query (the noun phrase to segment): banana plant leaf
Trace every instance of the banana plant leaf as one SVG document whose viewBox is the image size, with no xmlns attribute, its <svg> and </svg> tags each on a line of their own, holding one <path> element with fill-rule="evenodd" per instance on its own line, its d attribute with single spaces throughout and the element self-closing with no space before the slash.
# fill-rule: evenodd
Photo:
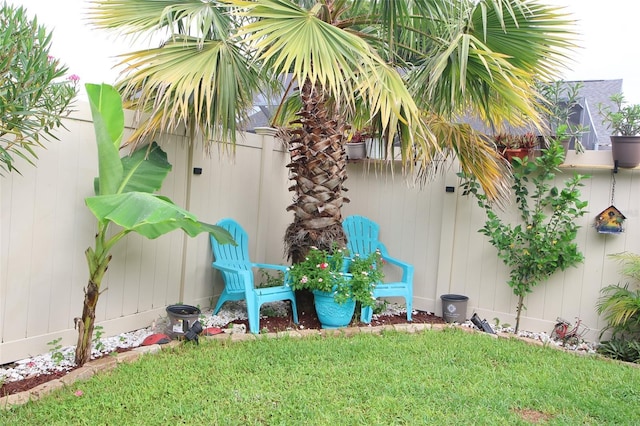
<svg viewBox="0 0 640 426">
<path fill-rule="evenodd" d="M 166 153 L 155 142 L 147 146 L 141 146 L 129 156 L 120 159 L 119 149 L 124 129 L 124 115 L 120 95 L 111 85 L 103 85 L 87 84 L 86 87 L 90 102 L 98 148 L 99 176 L 96 183 L 96 196 L 86 198 L 85 202 L 100 223 L 107 225 L 112 222 L 122 227 L 125 234 L 134 231 L 148 238 L 153 239 L 176 229 L 181 229 L 192 237 L 202 232 L 209 232 L 221 243 L 235 244 L 230 234 L 222 228 L 199 221 L 193 214 L 179 207 L 166 197 L 152 194 L 159 189 L 172 167 L 168 161 Z"/>
<path fill-rule="evenodd" d="M 120 157 L 119 150 L 124 130 L 124 113 L 122 107 L 122 102 L 119 94 L 112 86 L 104 84 L 100 85 L 92 84 L 85 84 L 86 90 L 89 98 L 98 150 L 99 166 L 99 173 L 97 195 L 115 194 L 120 186 L 123 176 L 123 167 Z"/>
<path fill-rule="evenodd" d="M 124 174 L 118 193 L 135 192 L 133 191 L 152 193 L 160 189 L 164 180 L 173 166 L 168 162 L 166 153 L 154 142 L 149 146 L 143 146 L 139 148 L 130 155 L 122 158 L 122 162 Z"/>
<path fill-rule="evenodd" d="M 173 230 L 181 229 L 192 237 L 202 232 L 209 232 L 221 243 L 228 243 L 235 244 L 229 233 L 217 226 L 198 221 L 194 215 L 176 205 L 167 197 L 140 192 L 128 192 L 128 193 L 90 197 L 85 200 L 86 204 L 99 221 L 104 222 L 109 221 L 121 226 L 124 230 L 129 232 L 133 231 L 150 239 L 154 239 Z"/>
</svg>

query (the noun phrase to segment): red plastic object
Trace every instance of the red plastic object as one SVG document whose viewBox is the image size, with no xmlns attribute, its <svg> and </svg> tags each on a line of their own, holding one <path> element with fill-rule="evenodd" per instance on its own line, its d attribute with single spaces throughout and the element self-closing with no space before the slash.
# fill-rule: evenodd
<svg viewBox="0 0 640 426">
<path fill-rule="evenodd" d="M 205 329 L 204 329 L 202 334 L 206 336 L 210 336 L 222 333 L 223 332 L 221 328 L 217 327 L 210 327 Z"/>
<path fill-rule="evenodd" d="M 143 340 L 142 345 L 143 346 L 147 346 L 155 344 L 164 344 L 169 343 L 171 339 L 165 334 L 159 333 L 155 333 L 157 334 L 152 334 L 148 336 Z"/>
</svg>

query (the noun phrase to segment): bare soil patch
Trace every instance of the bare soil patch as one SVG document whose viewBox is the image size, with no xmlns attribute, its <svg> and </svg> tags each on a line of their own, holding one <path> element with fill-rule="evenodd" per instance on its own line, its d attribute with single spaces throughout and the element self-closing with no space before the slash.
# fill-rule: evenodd
<svg viewBox="0 0 640 426">
<path fill-rule="evenodd" d="M 522 420 L 533 424 L 537 424 L 551 420 L 553 416 L 549 414 L 537 410 L 525 409 L 514 409 L 513 411 L 519 415 L 522 419 Z"/>
</svg>

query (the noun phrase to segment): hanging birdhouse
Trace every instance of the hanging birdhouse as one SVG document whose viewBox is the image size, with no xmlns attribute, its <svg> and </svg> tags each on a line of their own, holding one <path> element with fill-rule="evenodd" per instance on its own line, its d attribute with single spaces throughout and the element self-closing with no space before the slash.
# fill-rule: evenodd
<svg viewBox="0 0 640 426">
<path fill-rule="evenodd" d="M 618 234 L 624 232 L 623 224 L 626 217 L 614 206 L 612 205 L 597 215 L 595 222 L 596 229 L 599 233 L 612 234 Z"/>
</svg>

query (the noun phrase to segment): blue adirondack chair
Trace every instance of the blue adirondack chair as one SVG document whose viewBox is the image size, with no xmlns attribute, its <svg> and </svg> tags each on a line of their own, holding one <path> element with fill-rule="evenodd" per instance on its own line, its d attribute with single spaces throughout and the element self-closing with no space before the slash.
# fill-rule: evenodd
<svg viewBox="0 0 640 426">
<path fill-rule="evenodd" d="M 353 215 L 345 218 L 342 224 L 347 237 L 347 248 L 351 255 L 358 254 L 361 256 L 367 256 L 379 249 L 384 261 L 389 264 L 399 267 L 402 271 L 402 279 L 398 282 L 378 283 L 372 295 L 376 298 L 383 297 L 402 297 L 406 300 L 407 314 L 407 320 L 411 321 L 413 291 L 413 282 L 414 270 L 413 266 L 394 258 L 390 257 L 384 244 L 379 241 L 379 225 L 364 216 Z M 369 307 L 364 307 L 361 312 L 361 321 L 365 323 L 370 323 L 372 318 L 373 309 Z"/>
<path fill-rule="evenodd" d="M 231 219 L 223 219 L 216 224 L 229 231 L 236 242 L 237 246 L 229 244 L 219 244 L 211 235 L 210 238 L 214 259 L 212 267 L 220 271 L 224 281 L 225 287 L 216 304 L 214 314 L 218 313 L 223 304 L 228 301 L 246 300 L 250 332 L 259 334 L 259 314 L 260 308 L 263 303 L 290 299 L 294 323 L 298 323 L 297 307 L 294 292 L 289 285 L 285 266 L 268 264 L 254 263 L 250 261 L 248 251 L 248 235 L 238 223 Z M 282 271 L 285 277 L 285 284 L 281 286 L 262 288 L 255 288 L 253 268 L 261 268 Z"/>
</svg>

